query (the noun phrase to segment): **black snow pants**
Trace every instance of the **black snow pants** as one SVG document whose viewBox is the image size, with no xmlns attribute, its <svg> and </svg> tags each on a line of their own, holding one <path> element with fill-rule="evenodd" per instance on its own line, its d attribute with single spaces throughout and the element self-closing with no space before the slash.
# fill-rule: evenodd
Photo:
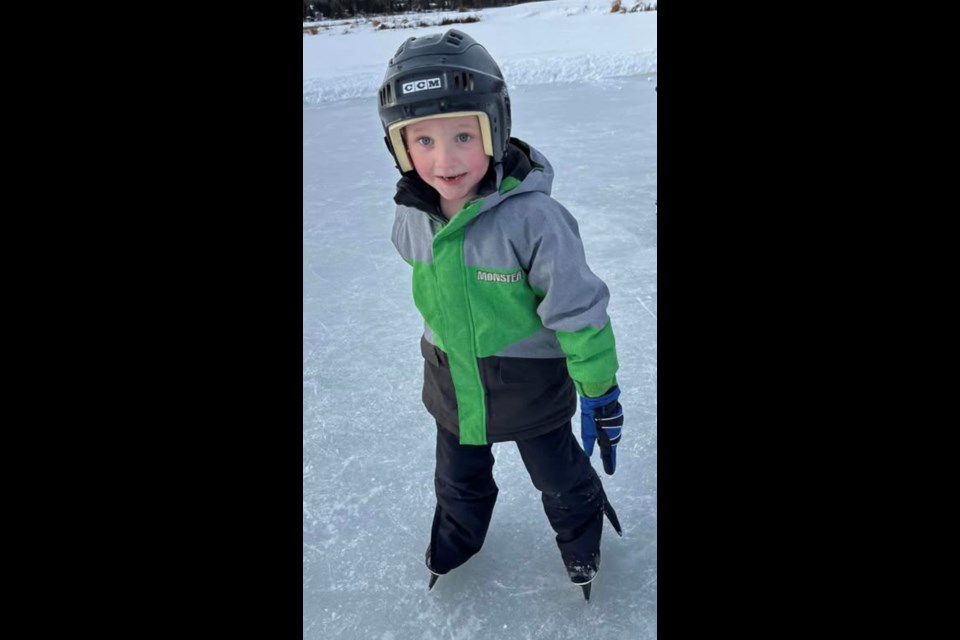
<svg viewBox="0 0 960 640">
<path fill-rule="evenodd" d="M 556 534 L 556 541 L 565 565 L 582 564 L 596 567 L 599 556 L 605 498 L 601 482 L 583 450 L 574 438 L 569 421 L 542 435 L 516 441 L 521 457 L 535 487 L 542 492 L 542 502 L 547 517 Z M 491 445 L 460 445 L 457 436 L 438 424 L 436 454 L 435 487 L 437 503 L 426 561 L 432 572 L 443 574 L 461 565 L 481 549 L 488 529 L 498 492 L 492 473 L 494 462 Z"/>
</svg>

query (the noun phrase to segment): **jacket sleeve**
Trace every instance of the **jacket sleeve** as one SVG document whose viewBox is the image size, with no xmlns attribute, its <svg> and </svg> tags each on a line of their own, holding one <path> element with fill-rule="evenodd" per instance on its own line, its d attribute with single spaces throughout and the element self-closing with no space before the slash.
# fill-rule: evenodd
<svg viewBox="0 0 960 640">
<path fill-rule="evenodd" d="M 391 237 L 392 242 L 399 254 L 408 264 L 413 265 L 415 261 L 422 262 L 428 262 L 432 261 L 431 252 L 431 241 L 433 233 L 427 216 L 405 205 L 397 205 Z"/>
<path fill-rule="evenodd" d="M 540 300 L 537 311 L 544 326 L 554 331 L 567 359 L 568 370 L 580 395 L 601 396 L 615 384 L 618 365 L 614 336 L 607 310 L 609 292 L 605 283 L 591 271 L 587 263 L 576 220 L 563 206 L 547 196 L 534 203 L 526 220 L 528 282 Z"/>
</svg>

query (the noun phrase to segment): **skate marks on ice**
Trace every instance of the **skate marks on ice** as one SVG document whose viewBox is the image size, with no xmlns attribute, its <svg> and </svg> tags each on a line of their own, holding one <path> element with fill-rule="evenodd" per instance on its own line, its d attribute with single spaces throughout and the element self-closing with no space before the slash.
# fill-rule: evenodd
<svg viewBox="0 0 960 640">
<path fill-rule="evenodd" d="M 549 85 L 517 89 L 515 132 L 546 152 L 557 172 L 555 194 L 578 218 L 590 265 L 610 286 L 627 417 L 617 474 L 601 478 L 625 531 L 622 539 L 605 523 L 601 565 L 588 603 L 568 578 L 540 502 L 513 443 L 495 444 L 495 477 L 501 490 L 483 551 L 428 590 L 423 558 L 433 514 L 434 427 L 420 401 L 422 362 L 417 344 L 423 326 L 410 296 L 409 271 L 389 241 L 393 218 L 392 188 L 398 176 L 385 151 L 375 109 L 366 101 L 347 101 L 304 111 L 303 385 L 303 640 L 339 638 L 529 638 L 533 640 L 656 638 L 656 506 L 656 154 L 654 82 L 629 77 L 603 86 Z M 583 118 L 595 108 L 589 92 L 604 92 L 604 118 Z M 633 123 L 612 135 L 613 123 Z"/>
</svg>

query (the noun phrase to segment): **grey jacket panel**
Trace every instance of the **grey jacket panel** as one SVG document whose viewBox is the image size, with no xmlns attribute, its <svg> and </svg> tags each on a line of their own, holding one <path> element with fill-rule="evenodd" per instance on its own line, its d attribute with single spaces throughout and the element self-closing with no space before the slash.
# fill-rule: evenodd
<svg viewBox="0 0 960 640">
<path fill-rule="evenodd" d="M 548 195 L 553 177 L 552 168 L 543 156 L 531 149 L 532 154 L 540 160 L 544 170 L 531 172 L 519 186 L 505 194 L 495 194 L 485 199 L 482 211 L 466 230 L 464 244 L 464 260 L 467 265 L 508 270 L 521 268 L 526 272 L 529 286 L 546 293 L 537 310 L 544 326 L 555 331 L 575 332 L 589 325 L 600 330 L 610 321 L 606 311 L 609 298 L 608 288 L 588 267 L 577 222 L 567 209 Z"/>
<path fill-rule="evenodd" d="M 518 357 L 543 359 L 554 358 L 564 358 L 565 355 L 556 337 L 556 332 L 543 327 L 540 331 L 529 337 L 507 346 L 495 354 L 498 357 Z"/>
<path fill-rule="evenodd" d="M 521 261 L 529 266 L 528 285 L 545 293 L 537 311 L 544 326 L 555 331 L 575 332 L 589 325 L 600 330 L 608 324 L 609 318 L 606 311 L 609 300 L 609 291 L 605 283 L 592 272 L 588 267 L 576 220 L 564 207 L 545 194 L 532 194 L 525 198 L 524 232 L 521 236 L 527 243 L 517 248 Z"/>
<path fill-rule="evenodd" d="M 433 260 L 431 242 L 423 240 L 432 238 L 440 228 L 440 224 L 417 209 L 403 205 L 398 205 L 392 233 L 392 242 L 402 257 L 409 263 L 413 261 L 430 264 Z"/>
</svg>

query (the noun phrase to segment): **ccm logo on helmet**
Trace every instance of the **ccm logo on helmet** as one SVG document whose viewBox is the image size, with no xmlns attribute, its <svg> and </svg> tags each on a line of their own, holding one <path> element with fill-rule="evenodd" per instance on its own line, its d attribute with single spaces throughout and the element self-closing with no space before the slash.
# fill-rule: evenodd
<svg viewBox="0 0 960 640">
<path fill-rule="evenodd" d="M 441 80 L 438 76 L 437 78 L 432 78 L 409 82 L 402 85 L 402 92 L 406 94 L 424 90 L 441 88 Z"/>
</svg>

